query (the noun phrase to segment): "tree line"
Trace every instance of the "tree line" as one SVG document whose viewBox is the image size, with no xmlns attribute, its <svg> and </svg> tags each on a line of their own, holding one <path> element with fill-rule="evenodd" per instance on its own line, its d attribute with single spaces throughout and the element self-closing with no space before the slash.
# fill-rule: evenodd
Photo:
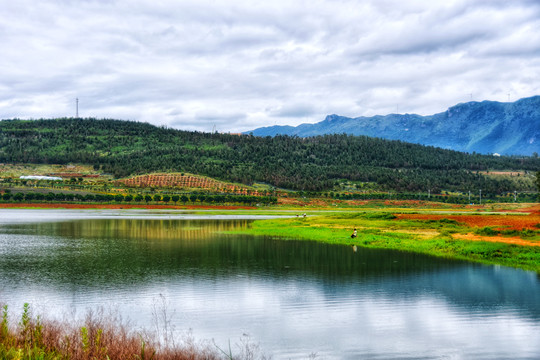
<svg viewBox="0 0 540 360">
<path fill-rule="evenodd" d="M 60 192 L 56 193 L 51 192 L 47 193 L 37 192 L 18 192 L 13 194 L 10 190 L 6 190 L 0 197 L 3 200 L 7 202 L 37 201 L 54 202 L 70 202 L 127 203 L 159 203 L 166 204 L 172 202 L 176 205 L 179 201 L 184 204 L 189 203 L 194 204 L 198 203 L 219 204 L 231 203 L 235 204 L 252 205 L 258 204 L 265 205 L 277 203 L 277 197 L 273 196 L 261 196 L 226 194 L 213 194 L 197 193 L 166 195 L 168 194 L 139 194 L 133 195 L 129 194 L 125 195 L 121 194 L 92 194 L 64 193 Z"/>
<path fill-rule="evenodd" d="M 380 189 L 402 192 L 424 192 L 428 189 L 434 193 L 444 190 L 459 191 L 482 189 L 487 193 L 500 194 L 512 191 L 535 191 L 514 181 L 484 176 L 481 172 L 493 170 L 524 170 L 530 172 L 540 172 L 540 158 L 524 156 L 500 157 L 464 153 L 427 146 L 369 137 L 339 134 L 302 138 L 287 136 L 265 137 L 184 131 L 154 126 L 146 123 L 105 119 L 62 119 L 6 120 L 0 122 L 0 162 L 60 164 L 77 163 L 91 164 L 97 170 L 112 174 L 118 178 L 158 171 L 169 172 L 185 171 L 227 181 L 238 182 L 250 185 L 256 182 L 269 183 L 276 187 L 306 191 L 325 191 L 331 189 L 339 179 L 377 183 Z"/>
</svg>

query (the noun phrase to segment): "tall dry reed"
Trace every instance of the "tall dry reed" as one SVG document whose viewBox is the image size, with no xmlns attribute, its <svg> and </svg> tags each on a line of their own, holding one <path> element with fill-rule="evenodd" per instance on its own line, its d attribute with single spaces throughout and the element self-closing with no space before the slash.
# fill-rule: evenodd
<svg viewBox="0 0 540 360">
<path fill-rule="evenodd" d="M 0 326 L 0 359 L 16 360 L 124 360 L 128 359 L 139 360 L 173 360 L 264 359 L 259 353 L 259 347 L 244 337 L 234 348 L 235 354 L 230 347 L 226 352 L 211 342 L 196 342 L 189 334 L 180 340 L 172 338 L 172 332 L 167 329 L 167 335 L 159 340 L 155 333 L 133 331 L 127 322 L 123 321 L 119 315 L 101 310 L 88 312 L 82 321 L 64 320 L 49 320 L 33 315 L 29 305 L 25 304 L 19 321 L 14 322 L 10 319 L 7 305 L 3 305 Z"/>
</svg>

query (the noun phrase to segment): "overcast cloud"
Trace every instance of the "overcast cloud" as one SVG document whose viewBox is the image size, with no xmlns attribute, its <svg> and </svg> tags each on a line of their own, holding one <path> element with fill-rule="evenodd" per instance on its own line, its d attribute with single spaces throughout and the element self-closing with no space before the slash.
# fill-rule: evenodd
<svg viewBox="0 0 540 360">
<path fill-rule="evenodd" d="M 457 103 L 472 100 L 512 101 L 540 93 L 540 0 L 410 0 L 320 1 L 190 0 L 106 0 L 0 0 L 0 118 L 75 117 L 75 99 L 79 97 L 79 116 L 84 117 L 111 118 L 142 121 L 187 130 L 238 132 L 263 126 L 320 122 L 328 113 L 356 117 L 399 112 L 426 115 L 440 112 Z"/>
</svg>

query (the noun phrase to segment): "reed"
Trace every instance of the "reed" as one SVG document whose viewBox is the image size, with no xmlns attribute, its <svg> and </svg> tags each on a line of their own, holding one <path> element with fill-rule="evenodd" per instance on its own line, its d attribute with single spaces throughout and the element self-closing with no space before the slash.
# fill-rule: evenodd
<svg viewBox="0 0 540 360">
<path fill-rule="evenodd" d="M 89 311 L 82 322 L 73 322 L 53 320 L 44 320 L 39 316 L 33 316 L 29 303 L 25 304 L 20 319 L 17 323 L 10 322 L 7 304 L 2 307 L 2 319 L 0 325 L 0 359 L 11 360 L 122 360 L 128 359 L 143 360 L 215 360 L 224 358 L 220 348 L 215 344 L 208 342 L 196 342 L 191 336 L 173 343 L 171 338 L 167 343 L 148 332 L 136 332 L 130 329 L 129 324 L 125 322 L 117 315 L 106 313 L 102 310 L 96 311 Z M 265 357 L 255 353 L 256 346 L 251 342 L 241 341 L 236 348 L 238 353 L 230 353 L 226 358 L 243 359 L 264 359 Z"/>
</svg>

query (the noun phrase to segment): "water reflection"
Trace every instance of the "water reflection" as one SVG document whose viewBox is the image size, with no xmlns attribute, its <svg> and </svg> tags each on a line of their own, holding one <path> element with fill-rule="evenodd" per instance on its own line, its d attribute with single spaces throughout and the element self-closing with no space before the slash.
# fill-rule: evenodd
<svg viewBox="0 0 540 360">
<path fill-rule="evenodd" d="M 127 238 L 134 239 L 161 240 L 202 240 L 217 232 L 238 230 L 247 226 L 249 220 L 235 220 L 231 221 L 213 220 L 190 220 L 164 219 L 137 219 L 126 218 L 122 219 L 92 219 L 58 222 L 43 222 L 20 225 L 3 225 L 4 232 L 15 234 L 30 234 L 49 235 L 80 239 L 123 239 Z"/>
<path fill-rule="evenodd" d="M 199 276 L 229 277 L 233 274 L 248 274 L 252 276 L 279 278 L 295 277 L 320 279 L 323 286 L 331 285 L 339 287 L 351 283 L 375 284 L 386 292 L 410 295 L 429 289 L 440 293 L 458 303 L 508 303 L 518 304 L 533 296 L 535 309 L 540 310 L 540 297 L 537 276 L 519 276 L 505 268 L 477 265 L 404 252 L 358 248 L 351 251 L 349 247 L 264 237 L 225 235 L 220 232 L 239 229 L 248 225 L 249 220 L 181 220 L 90 219 L 73 221 L 19 225 L 5 225 L 0 228 L 0 277 L 17 283 L 24 282 L 40 283 L 61 287 L 68 283 L 83 284 L 89 287 L 102 287 L 104 279 L 111 285 L 151 283 L 156 278 L 184 275 L 196 268 Z"/>
<path fill-rule="evenodd" d="M 291 273 L 307 277 L 321 277 L 343 282 L 349 281 L 351 277 L 389 276 L 442 267 L 455 266 L 455 262 L 435 261 L 429 257 L 406 253 L 362 250 L 353 255 L 345 252 L 346 248 L 298 241 L 283 241 L 271 238 L 221 235 L 221 231 L 234 230 L 247 226 L 248 220 L 219 221 L 215 220 L 143 220 L 121 219 L 92 219 L 75 221 L 18 225 L 6 225 L 1 228 L 4 233 L 2 239 L 18 243 L 14 249 L 7 244 L 3 249 L 10 250 L 3 257 L 0 273 L 15 279 L 31 279 L 35 282 L 62 286 L 67 281 L 100 287 L 104 277 L 116 284 L 128 283 L 132 284 L 153 281 L 153 277 L 183 273 L 196 266 L 200 274 L 230 276 L 231 271 L 269 276 L 286 276 Z"/>
<path fill-rule="evenodd" d="M 223 344 L 236 335 L 249 332 L 275 358 L 307 358 L 307 354 L 317 351 L 322 358 L 438 358 L 442 357 L 471 358 L 534 358 L 540 356 L 540 345 L 529 341 L 540 337 L 540 281 L 536 274 L 506 268 L 477 265 L 394 251 L 372 250 L 274 238 L 227 235 L 220 232 L 248 226 L 249 220 L 82 219 L 81 220 L 0 225 L 0 298 L 17 308 L 25 301 L 45 304 L 47 310 L 100 305 L 120 305 L 124 314 L 142 325 L 151 323 L 150 314 L 153 302 L 159 294 L 164 294 L 177 316 L 176 323 L 181 330 L 192 328 L 201 338 L 213 338 Z"/>
</svg>

